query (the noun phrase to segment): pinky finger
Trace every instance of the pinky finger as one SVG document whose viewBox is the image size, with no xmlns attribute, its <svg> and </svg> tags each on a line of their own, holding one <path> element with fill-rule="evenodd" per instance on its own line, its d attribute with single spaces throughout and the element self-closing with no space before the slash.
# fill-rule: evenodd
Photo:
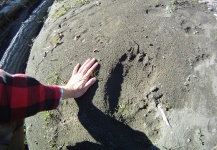
<svg viewBox="0 0 217 150">
<path fill-rule="evenodd" d="M 78 70 L 79 70 L 80 64 L 78 63 L 75 67 L 72 74 L 73 75 L 77 74 Z"/>
</svg>

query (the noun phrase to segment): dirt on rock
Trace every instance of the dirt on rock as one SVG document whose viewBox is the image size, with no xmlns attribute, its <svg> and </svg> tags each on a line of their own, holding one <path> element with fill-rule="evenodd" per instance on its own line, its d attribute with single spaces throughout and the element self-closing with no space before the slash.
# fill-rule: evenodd
<svg viewBox="0 0 217 150">
<path fill-rule="evenodd" d="M 88 149 L 128 150 L 151 149 L 198 149 L 202 150 L 209 149 L 217 149 L 217 64 L 217 54 L 216 50 L 217 44 L 217 22 L 213 14 L 208 11 L 206 6 L 193 0 L 172 2 L 167 0 L 148 1 L 138 0 L 101 0 L 97 1 L 78 1 L 74 4 L 70 1 L 63 1 L 55 2 L 51 8 L 50 13 L 41 32 L 35 40 L 29 59 L 26 73 L 36 78 L 45 84 L 56 84 L 61 85 L 66 83 L 70 76 L 73 68 L 77 63 L 81 63 L 89 57 L 95 57 L 100 65 L 94 75 L 99 81 L 91 87 L 85 95 L 78 99 L 70 99 L 62 102 L 57 110 L 39 113 L 35 116 L 26 119 L 27 138 L 30 149 L 71 149 L 75 150 Z"/>
</svg>

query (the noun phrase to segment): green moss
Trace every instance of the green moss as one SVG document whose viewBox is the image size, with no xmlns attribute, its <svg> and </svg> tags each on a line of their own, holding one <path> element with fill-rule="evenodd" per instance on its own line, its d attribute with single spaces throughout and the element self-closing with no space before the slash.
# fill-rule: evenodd
<svg viewBox="0 0 217 150">
<path fill-rule="evenodd" d="M 122 113 L 126 111 L 129 111 L 128 107 L 122 104 L 123 105 L 119 105 L 116 109 L 117 113 Z"/>
<path fill-rule="evenodd" d="M 86 4 L 84 3 L 89 3 L 91 1 L 89 0 L 77 0 L 74 5 L 75 7 L 81 5 Z"/>
<path fill-rule="evenodd" d="M 59 77 L 58 73 L 54 72 L 56 73 L 52 73 L 48 78 L 49 79 L 47 79 L 49 84 L 57 84 L 57 82 L 59 78 Z"/>
<path fill-rule="evenodd" d="M 59 18 L 60 17 L 67 13 L 70 8 L 76 7 L 82 5 L 86 3 L 88 3 L 91 1 L 89 0 L 75 0 L 77 1 L 73 0 L 71 0 L 64 2 L 64 3 L 61 8 L 58 9 L 54 15 L 55 18 Z M 60 2 L 64 0 L 62 0 L 55 0 L 55 2 Z"/>
<path fill-rule="evenodd" d="M 52 116 L 51 111 L 45 111 L 41 112 L 44 118 L 44 125 L 47 126 L 49 125 L 49 120 L 51 117 Z"/>
<path fill-rule="evenodd" d="M 168 104 L 166 106 L 166 111 L 170 111 L 168 110 L 172 109 L 172 106 Z"/>
<path fill-rule="evenodd" d="M 26 126 L 24 124 L 24 136 L 25 134 L 24 139 L 24 145 L 28 145 L 27 144 L 26 131 Z"/>
<path fill-rule="evenodd" d="M 215 35 L 215 40 L 217 40 L 217 35 Z"/>
<path fill-rule="evenodd" d="M 56 38 L 53 38 L 50 42 L 51 45 L 56 45 L 59 39 L 60 38 L 54 37 Z"/>
<path fill-rule="evenodd" d="M 57 11 L 55 14 L 55 18 L 58 18 L 62 16 L 67 13 L 68 9 L 70 8 L 69 5 L 65 4 L 58 10 Z"/>
<path fill-rule="evenodd" d="M 45 22 L 47 18 L 47 16 L 44 16 L 42 20 L 37 20 L 37 23 L 40 24 Z"/>
<path fill-rule="evenodd" d="M 171 0 L 167 6 L 166 7 L 166 13 L 171 13 L 175 11 L 176 7 L 175 5 L 176 1 L 177 0 Z"/>
<path fill-rule="evenodd" d="M 91 77 L 95 77 L 97 80 L 99 73 L 99 71 L 94 71 L 91 73 Z"/>
<path fill-rule="evenodd" d="M 51 117 L 51 112 L 49 111 L 43 111 L 42 113 L 45 120 L 52 118 Z"/>
<path fill-rule="evenodd" d="M 55 0 L 55 2 L 60 2 L 64 0 L 62 0 Z"/>
</svg>

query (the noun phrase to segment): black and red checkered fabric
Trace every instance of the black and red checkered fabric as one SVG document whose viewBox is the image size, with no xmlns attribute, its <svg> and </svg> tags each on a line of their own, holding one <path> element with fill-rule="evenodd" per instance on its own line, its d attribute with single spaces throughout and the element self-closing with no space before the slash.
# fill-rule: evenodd
<svg viewBox="0 0 217 150">
<path fill-rule="evenodd" d="M 19 74 L 11 75 L 0 69 L 0 122 L 8 122 L 17 121 L 33 115 L 40 111 L 56 109 L 59 104 L 60 96 L 60 90 L 58 86 L 49 86 L 41 84 L 40 82 L 33 78 L 25 75 L 23 74 Z"/>
</svg>

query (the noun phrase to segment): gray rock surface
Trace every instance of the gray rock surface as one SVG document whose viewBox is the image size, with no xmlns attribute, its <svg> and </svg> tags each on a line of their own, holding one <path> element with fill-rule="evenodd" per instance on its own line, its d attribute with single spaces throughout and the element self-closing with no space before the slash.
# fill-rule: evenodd
<svg viewBox="0 0 217 150">
<path fill-rule="evenodd" d="M 216 52 L 217 42 L 215 38 L 217 34 L 216 21 L 213 15 L 207 11 L 206 6 L 193 1 L 181 1 L 171 4 L 168 0 L 148 1 L 139 0 L 135 1 L 129 0 L 99 0 L 69 8 L 75 5 L 68 1 L 63 1 L 53 4 L 48 18 L 43 28 L 34 43 L 28 63 L 27 74 L 35 77 L 45 84 L 65 84 L 77 62 L 81 62 L 90 57 L 96 57 L 101 65 L 96 72 L 98 81 L 84 96 L 76 100 L 72 99 L 63 102 L 57 110 L 41 113 L 33 117 L 26 119 L 28 141 L 30 149 L 131 149 L 188 149 L 215 149 L 217 136 L 217 102 L 217 56 Z M 169 127 L 162 116 L 166 117 L 171 127 Z M 158 86 L 158 90 L 151 90 L 154 86 Z M 59 13 L 62 8 L 66 13 Z M 163 109 L 163 113 L 159 108 Z"/>
</svg>

